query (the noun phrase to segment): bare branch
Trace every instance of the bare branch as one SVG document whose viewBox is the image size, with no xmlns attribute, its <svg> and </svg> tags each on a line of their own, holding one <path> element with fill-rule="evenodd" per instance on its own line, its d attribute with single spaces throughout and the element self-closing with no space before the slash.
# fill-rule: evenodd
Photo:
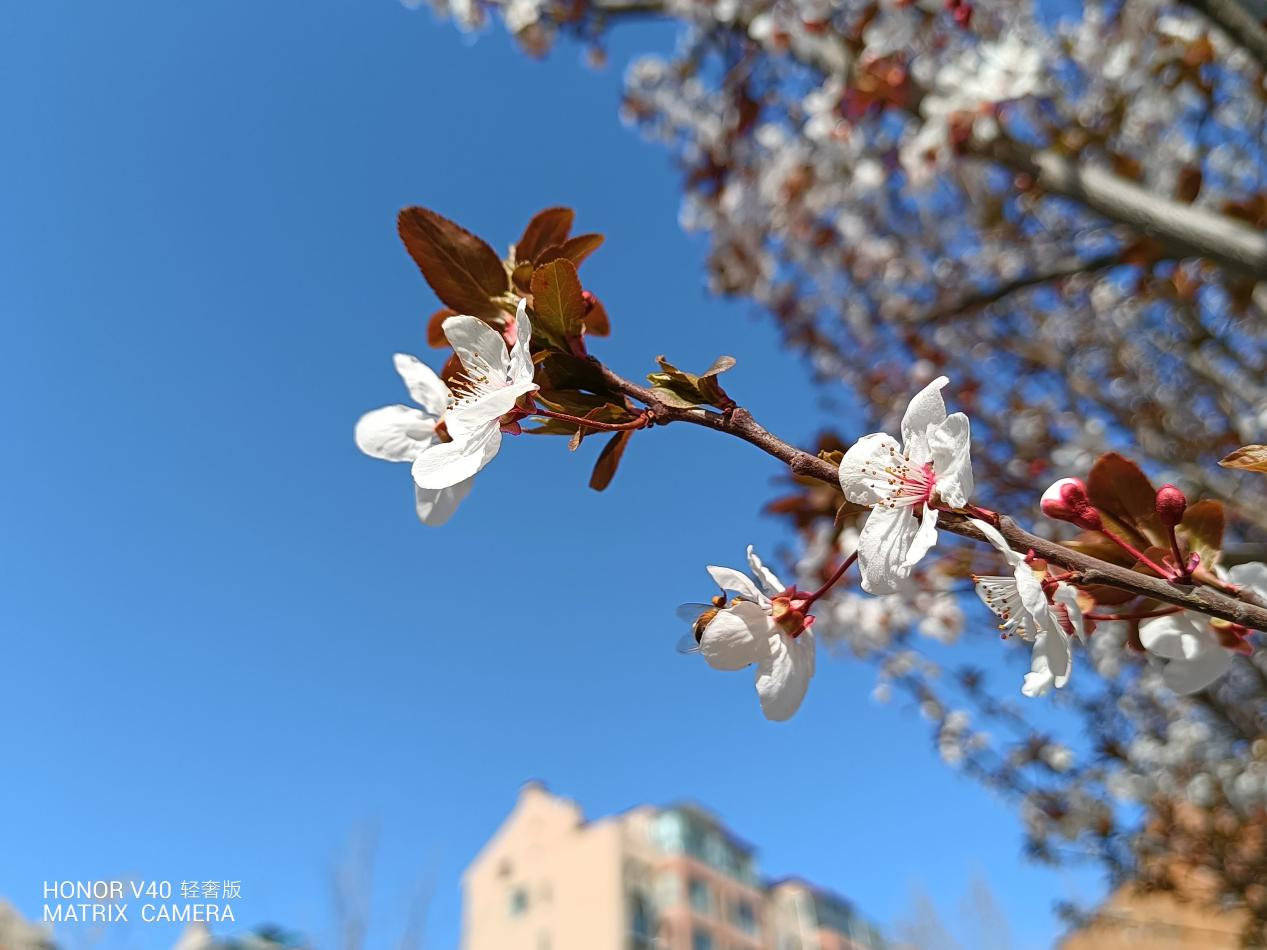
<svg viewBox="0 0 1267 950">
<path fill-rule="evenodd" d="M 1067 278 L 1116 266 L 1124 263 L 1121 251 L 1114 250 L 1092 258 L 1064 258 L 1046 269 L 1032 272 L 1003 283 L 988 291 L 968 296 L 946 306 L 940 307 L 920 315 L 907 318 L 902 321 L 914 324 L 934 324 L 950 319 L 968 315 L 1002 300 L 1013 294 L 1053 282 L 1058 282 Z"/>
<path fill-rule="evenodd" d="M 1256 279 L 1267 279 L 1267 234 L 1231 217 L 1164 198 L 1108 170 L 1065 157 L 1054 150 L 1033 150 L 1014 142 L 973 140 L 969 147 L 977 155 L 1033 175 L 1037 184 L 1045 190 L 1079 200 L 1101 215 L 1156 238 L 1176 255 L 1202 257 Z"/>
<path fill-rule="evenodd" d="M 1262 22 L 1267 13 L 1262 4 L 1237 0 L 1184 0 L 1189 6 L 1199 11 L 1221 27 L 1231 40 L 1253 55 L 1261 65 L 1267 66 L 1267 31 Z M 1257 15 L 1251 10 L 1250 6 L 1258 7 Z"/>
</svg>

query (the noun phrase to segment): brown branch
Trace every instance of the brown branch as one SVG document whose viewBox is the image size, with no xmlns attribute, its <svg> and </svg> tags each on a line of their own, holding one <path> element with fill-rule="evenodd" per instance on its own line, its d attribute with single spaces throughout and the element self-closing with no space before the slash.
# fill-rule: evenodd
<svg viewBox="0 0 1267 950">
<path fill-rule="evenodd" d="M 1024 530 L 1008 517 L 1000 515 L 998 529 L 1010 546 L 1017 552 L 1033 551 L 1037 557 L 1078 574 L 1080 584 L 1109 586 L 1255 629 L 1267 631 L 1267 609 L 1201 586 L 1176 584 L 1091 557 Z M 679 408 L 662 403 L 651 390 L 626 380 L 595 360 L 595 366 L 612 388 L 647 405 L 657 423 L 687 422 L 742 439 L 785 463 L 794 474 L 813 478 L 834 486 L 840 484 L 837 465 L 788 444 L 764 428 L 743 407 L 720 413 L 701 408 Z M 956 535 L 980 541 L 988 541 L 965 513 L 942 510 L 938 526 Z"/>
<path fill-rule="evenodd" d="M 1263 14 L 1261 4 L 1255 4 L 1261 9 L 1258 17 L 1247 7 L 1251 5 L 1241 0 L 1184 0 L 1187 5 L 1201 12 L 1209 19 L 1219 25 L 1231 40 L 1251 54 L 1260 65 L 1267 66 L 1267 29 L 1260 18 Z"/>
<path fill-rule="evenodd" d="M 966 296 L 950 304 L 907 319 L 902 322 L 928 325 L 967 315 L 998 302 L 1013 294 L 1052 282 L 1056 282 L 1085 273 L 1102 270 L 1126 263 L 1120 250 L 1113 250 L 1088 259 L 1063 259 L 1049 269 L 1032 272 L 1000 284 L 991 290 Z"/>
</svg>

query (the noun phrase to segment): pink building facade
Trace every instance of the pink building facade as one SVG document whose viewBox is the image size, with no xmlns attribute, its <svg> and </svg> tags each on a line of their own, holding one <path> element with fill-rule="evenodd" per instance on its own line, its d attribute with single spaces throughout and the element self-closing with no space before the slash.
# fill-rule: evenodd
<svg viewBox="0 0 1267 950">
<path fill-rule="evenodd" d="M 758 876 L 753 848 L 732 834 L 713 814 L 694 805 L 639 806 L 617 815 L 588 821 L 576 804 L 532 782 L 523 789 L 513 810 L 463 875 L 463 950 L 887 950 L 884 938 L 844 899 L 796 878 L 768 883 Z"/>
</svg>

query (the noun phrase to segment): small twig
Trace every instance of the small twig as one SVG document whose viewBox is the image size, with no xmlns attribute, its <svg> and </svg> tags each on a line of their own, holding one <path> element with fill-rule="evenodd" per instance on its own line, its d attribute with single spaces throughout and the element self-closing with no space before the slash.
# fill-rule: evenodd
<svg viewBox="0 0 1267 950">
<path fill-rule="evenodd" d="M 652 413 L 644 411 L 634 419 L 624 423 L 608 423 L 581 417 L 574 416 L 545 409 L 534 407 L 528 414 L 562 421 L 582 427 L 603 431 L 627 431 L 643 428 L 650 424 Z"/>
</svg>

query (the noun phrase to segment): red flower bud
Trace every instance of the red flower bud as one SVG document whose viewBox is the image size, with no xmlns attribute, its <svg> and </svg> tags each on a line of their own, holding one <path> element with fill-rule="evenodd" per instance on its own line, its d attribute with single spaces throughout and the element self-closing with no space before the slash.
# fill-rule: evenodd
<svg viewBox="0 0 1267 950">
<path fill-rule="evenodd" d="M 1050 518 L 1069 522 L 1088 530 L 1098 530 L 1103 526 L 1099 512 L 1091 505 L 1085 483 L 1078 478 L 1064 478 L 1051 485 L 1043 494 L 1040 504 L 1042 511 Z"/>
<path fill-rule="evenodd" d="M 1187 505 L 1187 499 L 1181 490 L 1173 484 L 1166 484 L 1157 490 L 1155 501 L 1155 510 L 1158 517 L 1164 525 L 1172 527 L 1177 525 L 1182 521 Z"/>
</svg>

